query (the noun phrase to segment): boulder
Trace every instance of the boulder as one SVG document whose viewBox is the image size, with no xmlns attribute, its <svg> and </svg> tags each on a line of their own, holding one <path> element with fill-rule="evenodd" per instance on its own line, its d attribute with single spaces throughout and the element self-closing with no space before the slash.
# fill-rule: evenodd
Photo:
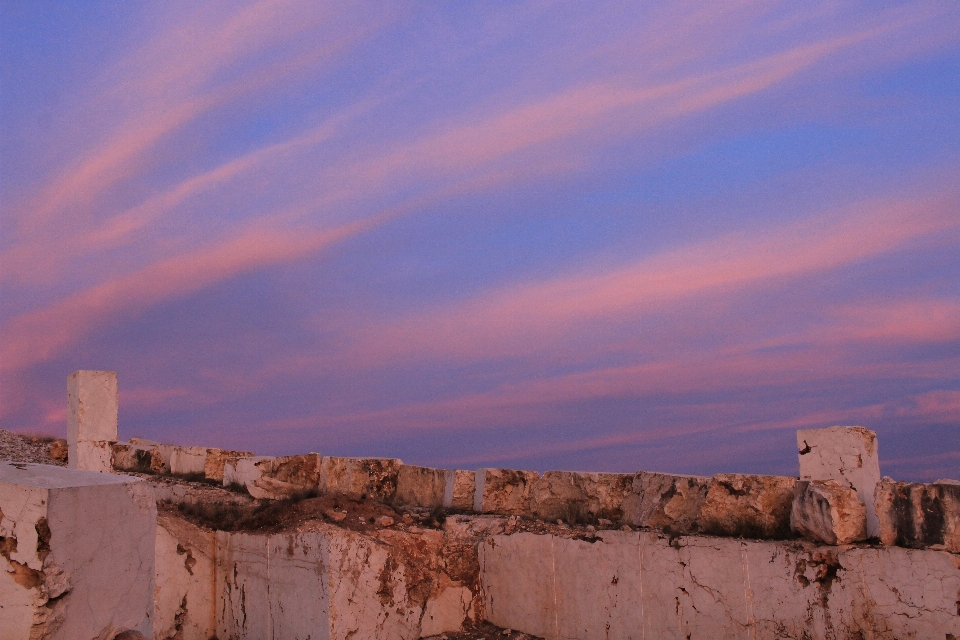
<svg viewBox="0 0 960 640">
<path fill-rule="evenodd" d="M 819 481 L 800 480 L 796 485 L 791 514 L 791 527 L 797 534 L 808 539 L 833 545 L 843 545 L 867 539 L 866 522 L 866 509 L 853 489 L 833 480 Z"/>
<path fill-rule="evenodd" d="M 719 474 L 712 477 L 707 494 L 698 514 L 697 525 L 698 531 L 712 535 L 729 536 L 763 539 L 783 539 L 791 536 L 790 517 L 797 478 L 790 477 L 736 474 Z"/>
</svg>

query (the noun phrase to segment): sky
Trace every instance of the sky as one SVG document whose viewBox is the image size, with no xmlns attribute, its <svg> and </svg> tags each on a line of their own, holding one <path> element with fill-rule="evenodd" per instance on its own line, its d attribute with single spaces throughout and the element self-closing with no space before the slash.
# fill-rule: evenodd
<svg viewBox="0 0 960 640">
<path fill-rule="evenodd" d="M 897 2 L 768 1 L 347 3 L 306 1 L 2 2 L 0 18 L 0 429 L 65 435 L 67 374 L 80 368 L 118 371 L 121 436 L 280 454 L 385 456 L 437 467 L 797 474 L 796 429 L 858 424 L 877 431 L 882 474 L 910 481 L 960 477 L 960 4 L 952 0 Z"/>
</svg>

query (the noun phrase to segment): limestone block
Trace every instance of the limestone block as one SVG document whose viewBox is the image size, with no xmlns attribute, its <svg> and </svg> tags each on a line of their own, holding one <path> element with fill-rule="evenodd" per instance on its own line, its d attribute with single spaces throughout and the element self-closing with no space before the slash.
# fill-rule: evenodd
<svg viewBox="0 0 960 640">
<path fill-rule="evenodd" d="M 798 534 L 811 540 L 833 545 L 844 545 L 866 540 L 866 509 L 853 489 L 832 480 L 820 481 L 812 481 L 800 480 L 796 485 L 791 514 L 791 527 Z"/>
<path fill-rule="evenodd" d="M 791 534 L 790 521 L 796 478 L 789 477 L 736 474 L 717 474 L 711 480 L 707 494 L 700 508 L 696 526 L 698 531 L 713 535 L 771 539 L 789 538 Z"/>
<path fill-rule="evenodd" d="M 900 482 L 885 480 L 877 484 L 875 506 L 879 522 L 881 542 L 886 545 L 920 548 L 942 545 L 949 551 L 960 554 L 960 482 L 944 480 L 931 484 Z"/>
<path fill-rule="evenodd" d="M 694 531 L 700 508 L 707 495 L 711 479 L 707 477 L 675 475 L 650 472 L 637 472 L 633 478 L 631 491 L 623 500 L 623 521 L 630 525 L 648 527 L 674 533 L 690 533 Z"/>
<path fill-rule="evenodd" d="M 169 472 L 176 475 L 203 475 L 205 472 L 205 467 L 208 449 L 204 447 L 194 446 L 172 446 L 170 450 L 169 459 Z"/>
<path fill-rule="evenodd" d="M 403 465 L 399 468 L 396 495 L 396 504 L 408 507 L 438 508 L 444 506 L 444 497 L 448 482 L 453 476 L 455 472 L 448 470 L 409 465 Z"/>
<path fill-rule="evenodd" d="M 530 494 L 532 515 L 551 522 L 560 519 L 572 523 L 593 523 L 600 517 L 619 522 L 623 515 L 623 500 L 632 492 L 634 474 L 597 473 L 558 471 L 547 471 L 534 482 Z"/>
<path fill-rule="evenodd" d="M 111 443 L 111 466 L 113 470 L 147 473 L 162 473 L 164 469 L 163 461 L 156 448 L 151 446 L 145 446 L 122 442 Z"/>
<path fill-rule="evenodd" d="M 88 441 L 118 441 L 118 397 L 117 374 L 111 371 L 76 371 L 67 377 L 68 413 L 68 443 Z"/>
<path fill-rule="evenodd" d="M 225 450 L 214 448 L 208 448 L 203 471 L 206 479 L 222 483 L 224 476 L 224 468 L 227 460 L 242 457 L 250 457 L 255 455 L 251 452 L 235 451 Z"/>
<path fill-rule="evenodd" d="M 161 515 L 158 520 L 155 551 L 156 561 L 156 572 L 154 636 L 157 640 L 208 640 L 216 634 L 215 616 L 216 606 L 214 589 L 216 541 L 214 532 L 202 529 L 176 517 Z"/>
<path fill-rule="evenodd" d="M 538 472 L 486 468 L 477 470 L 476 475 L 476 490 L 474 502 L 474 511 L 481 513 L 494 513 L 504 515 L 531 515 L 530 493 L 539 476 Z"/>
<path fill-rule="evenodd" d="M 877 437 L 874 431 L 862 427 L 846 427 L 838 426 L 830 428 L 797 430 L 799 457 L 800 480 L 835 480 L 856 490 L 867 511 L 867 533 L 870 538 L 879 537 L 879 524 L 874 507 L 875 488 L 880 479 Z"/>
<path fill-rule="evenodd" d="M 546 638 L 673 639 L 806 638 L 810 640 L 856 637 L 897 638 L 934 638 L 956 636 L 960 628 L 956 602 L 960 583 L 960 562 L 946 552 L 905 550 L 893 548 L 822 547 L 803 543 L 740 540 L 697 536 L 672 537 L 648 532 L 604 531 L 589 539 L 525 533 L 493 536 L 479 547 L 485 618 L 497 625 Z"/>
<path fill-rule="evenodd" d="M 244 485 L 253 498 L 277 499 L 287 497 L 299 491 L 318 488 L 321 464 L 321 455 L 314 453 L 300 455 L 279 457 L 263 456 L 247 456 L 235 458 L 229 458 L 225 461 L 223 483 L 225 487 L 233 483 Z"/>
<path fill-rule="evenodd" d="M 112 473 L 112 443 L 108 441 L 82 441 L 73 444 L 68 451 L 68 467 L 81 470 L 102 473 Z"/>
<path fill-rule="evenodd" d="M 476 472 L 467 470 L 454 470 L 452 474 L 447 476 L 447 482 L 444 493 L 443 506 L 450 509 L 461 511 L 471 511 L 474 507 L 476 488 Z"/>
<path fill-rule="evenodd" d="M 225 461 L 224 470 L 223 486 L 228 486 L 232 484 L 237 484 L 245 487 L 253 483 L 261 477 L 262 473 L 262 469 L 256 463 L 273 459 L 273 457 L 267 456 L 245 456 L 236 458 L 229 458 Z"/>
<path fill-rule="evenodd" d="M 435 595 L 427 600 L 421 624 L 420 637 L 426 637 L 452 631 L 457 631 L 461 629 L 465 621 L 469 617 L 474 596 L 470 589 L 450 580 L 445 574 L 441 574 L 440 584 Z"/>
<path fill-rule="evenodd" d="M 53 640 L 73 640 L 79 638 L 110 638 L 124 630 L 134 630 L 152 638 L 156 509 L 152 488 L 148 483 L 132 477 L 97 473 L 46 465 L 0 462 L 0 636 L 7 640 L 46 638 Z"/>
<path fill-rule="evenodd" d="M 396 496 L 399 471 L 402 464 L 400 459 L 377 458 L 358 458 L 325 456 L 321 461 L 320 488 L 322 493 L 342 494 L 353 499 L 365 497 L 382 502 L 391 502 Z"/>
</svg>

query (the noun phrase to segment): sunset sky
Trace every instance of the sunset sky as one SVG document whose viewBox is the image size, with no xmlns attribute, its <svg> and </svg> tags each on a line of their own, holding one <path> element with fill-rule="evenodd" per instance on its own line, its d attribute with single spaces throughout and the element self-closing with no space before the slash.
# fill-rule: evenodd
<svg viewBox="0 0 960 640">
<path fill-rule="evenodd" d="M 960 478 L 960 4 L 956 0 L 905 2 L 374 2 L 4 2 L 0 16 L 0 428 L 66 435 L 66 375 L 77 369 L 115 369 L 120 382 L 120 436 L 284 454 L 388 456 L 430 466 L 624 471 L 797 473 L 795 429 L 858 424 L 878 431 L 882 473 L 900 479 Z"/>
</svg>

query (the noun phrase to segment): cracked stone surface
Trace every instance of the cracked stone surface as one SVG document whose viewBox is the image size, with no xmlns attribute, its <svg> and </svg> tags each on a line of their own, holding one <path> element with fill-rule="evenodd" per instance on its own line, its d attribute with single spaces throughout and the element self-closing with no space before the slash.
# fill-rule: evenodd
<svg viewBox="0 0 960 640">
<path fill-rule="evenodd" d="M 322 458 L 319 485 L 320 492 L 342 494 L 354 499 L 364 496 L 376 500 L 389 503 L 394 500 L 397 490 L 398 475 L 402 464 L 402 460 L 389 458 L 359 458 L 327 456 Z"/>
<path fill-rule="evenodd" d="M 696 524 L 697 531 L 713 535 L 770 539 L 781 539 L 791 537 L 790 520 L 796 478 L 790 477 L 740 474 L 718 474 L 712 477 L 706 497 L 700 507 Z"/>
<path fill-rule="evenodd" d="M 834 480 L 854 489 L 867 510 L 867 534 L 871 539 L 880 536 L 879 523 L 874 506 L 875 489 L 881 478 L 876 433 L 863 427 L 836 426 L 827 428 L 797 430 L 797 439 L 800 475 L 800 480 Z"/>
<path fill-rule="evenodd" d="M 0 636 L 7 640 L 31 639 L 72 640 L 83 638 L 109 638 L 128 629 L 152 637 L 156 505 L 151 485 L 134 478 L 37 464 L 0 462 L 0 599 Z"/>
<path fill-rule="evenodd" d="M 960 590 L 960 558 L 945 552 L 863 547 L 824 547 L 804 542 L 749 541 L 699 536 L 671 537 L 651 532 L 607 532 L 588 539 L 528 533 L 490 536 L 479 549 L 486 619 L 498 626 L 548 638 L 675 639 L 791 638 L 809 640 L 836 638 L 942 638 L 960 634 L 960 615 L 957 610 Z"/>
<path fill-rule="evenodd" d="M 696 522 L 701 506 L 706 498 L 711 481 L 709 477 L 678 475 L 650 472 L 639 472 L 634 474 L 631 491 L 623 500 L 623 522 L 629 525 L 647 527 L 679 533 L 691 533 L 695 531 Z"/>
<path fill-rule="evenodd" d="M 531 511 L 534 516 L 550 521 L 561 519 L 567 522 L 595 522 L 599 517 L 618 522 L 623 516 L 623 505 L 625 497 L 632 492 L 635 474 L 573 472 L 563 471 L 547 471 L 534 482 L 530 493 Z"/>
</svg>

